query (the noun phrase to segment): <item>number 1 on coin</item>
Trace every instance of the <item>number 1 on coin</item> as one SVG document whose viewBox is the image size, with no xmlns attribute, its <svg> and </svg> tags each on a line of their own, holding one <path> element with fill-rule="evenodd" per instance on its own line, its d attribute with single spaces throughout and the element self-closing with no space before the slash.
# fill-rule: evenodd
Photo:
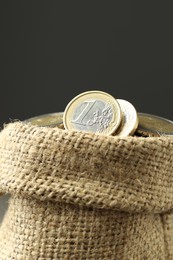
<svg viewBox="0 0 173 260">
<path fill-rule="evenodd" d="M 83 121 L 89 112 L 95 104 L 96 102 L 96 100 L 92 100 L 90 101 L 86 101 L 83 103 L 87 105 L 85 107 L 84 109 L 78 117 L 74 120 L 72 120 L 72 124 L 73 123 L 81 125 L 86 126 L 85 122 L 84 124 Z"/>
</svg>

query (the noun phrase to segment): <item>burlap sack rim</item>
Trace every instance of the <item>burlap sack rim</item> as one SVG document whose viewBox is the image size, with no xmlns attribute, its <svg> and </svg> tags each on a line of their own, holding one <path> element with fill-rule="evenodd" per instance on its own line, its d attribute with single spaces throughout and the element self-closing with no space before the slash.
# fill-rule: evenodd
<svg viewBox="0 0 173 260">
<path fill-rule="evenodd" d="M 146 138 L 140 137 L 129 137 L 123 138 L 86 133 L 76 132 L 69 132 L 58 128 L 38 127 L 24 123 L 18 122 L 8 124 L 0 134 L 0 192 L 29 196 L 42 200 L 70 203 L 83 207 L 90 207 L 100 209 L 105 209 L 118 210 L 128 212 L 139 212 L 144 211 L 157 213 L 172 210 L 173 206 L 173 180 L 172 175 L 173 149 L 173 138 L 169 137 L 152 137 Z"/>
</svg>

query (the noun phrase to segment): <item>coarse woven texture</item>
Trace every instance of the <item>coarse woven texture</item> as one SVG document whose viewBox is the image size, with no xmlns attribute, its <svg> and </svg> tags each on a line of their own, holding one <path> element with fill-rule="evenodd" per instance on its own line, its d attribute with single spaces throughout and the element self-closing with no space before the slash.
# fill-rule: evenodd
<svg viewBox="0 0 173 260">
<path fill-rule="evenodd" d="M 0 229 L 0 260 L 19 259 L 23 260 L 76 259 L 91 259 L 158 260 L 173 260 L 173 214 L 173 137 L 129 137 L 123 138 L 78 132 L 69 132 L 58 128 L 38 127 L 25 123 L 17 122 L 6 126 L 0 133 L 0 191 L 1 195 L 5 193 L 11 194 L 9 205 Z"/>
</svg>

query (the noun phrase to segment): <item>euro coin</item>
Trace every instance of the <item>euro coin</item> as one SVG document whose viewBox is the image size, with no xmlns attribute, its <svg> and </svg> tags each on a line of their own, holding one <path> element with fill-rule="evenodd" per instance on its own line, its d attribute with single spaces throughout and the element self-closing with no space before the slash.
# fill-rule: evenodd
<svg viewBox="0 0 173 260">
<path fill-rule="evenodd" d="M 110 135 L 114 133 L 118 128 L 120 124 L 122 119 L 122 115 L 121 111 L 120 106 L 116 99 L 110 95 L 104 92 L 100 91 L 88 91 L 90 92 L 85 92 L 79 95 L 72 100 L 67 106 L 65 110 L 63 119 L 65 130 L 72 130 L 88 132 L 94 132 L 94 133 Z"/>
<path fill-rule="evenodd" d="M 30 119 L 25 120 L 26 123 L 28 123 L 28 122 L 32 124 L 32 125 L 41 126 L 39 127 L 49 126 L 53 127 L 56 126 L 60 126 L 60 128 L 62 128 L 63 120 L 63 112 L 57 112 L 59 113 L 54 113 L 46 114 L 30 118 Z"/>
<path fill-rule="evenodd" d="M 144 136 L 160 136 L 167 135 L 172 136 L 173 134 L 173 122 L 165 118 L 154 115 L 143 113 L 138 113 L 139 121 L 139 125 L 137 130 L 137 134 L 138 133 Z"/>
<path fill-rule="evenodd" d="M 134 134 L 138 126 L 138 115 L 136 110 L 133 105 L 129 102 L 125 100 L 119 99 L 117 99 L 118 102 L 121 108 L 123 115 L 123 119 L 121 124 L 119 128 L 115 134 L 114 135 L 121 137 L 125 137 Z"/>
</svg>

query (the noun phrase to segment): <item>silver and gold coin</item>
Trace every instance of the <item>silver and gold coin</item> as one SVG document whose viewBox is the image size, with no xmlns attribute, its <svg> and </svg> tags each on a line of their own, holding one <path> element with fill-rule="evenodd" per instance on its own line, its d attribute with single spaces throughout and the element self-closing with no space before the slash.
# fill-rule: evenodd
<svg viewBox="0 0 173 260">
<path fill-rule="evenodd" d="M 39 127 L 49 126 L 53 127 L 58 126 L 59 128 L 63 128 L 63 112 L 56 112 L 58 113 L 53 113 L 41 115 L 39 116 L 33 117 L 24 121 L 27 123 L 28 123 L 28 122 L 32 124 L 32 125 L 41 126 Z"/>
<path fill-rule="evenodd" d="M 67 106 L 65 110 L 63 119 L 64 125 L 66 130 L 74 130 L 88 132 L 94 132 L 94 133 L 110 135 L 116 131 L 120 125 L 122 118 L 122 113 L 119 104 L 115 98 L 108 94 L 104 92 L 98 91 L 90 91 L 81 94 L 74 98 Z"/>
<path fill-rule="evenodd" d="M 149 114 L 143 113 L 138 113 L 139 121 L 138 129 L 137 129 L 136 133 L 143 136 L 149 136 L 154 137 L 166 135 L 166 136 L 168 135 L 173 136 L 173 122 L 165 118 Z"/>
<path fill-rule="evenodd" d="M 138 126 L 138 115 L 136 110 L 133 105 L 129 102 L 125 100 L 119 99 L 117 99 L 118 102 L 121 108 L 123 115 L 123 119 L 121 124 L 119 128 L 115 134 L 114 135 L 121 137 L 125 137 L 134 134 Z"/>
</svg>

